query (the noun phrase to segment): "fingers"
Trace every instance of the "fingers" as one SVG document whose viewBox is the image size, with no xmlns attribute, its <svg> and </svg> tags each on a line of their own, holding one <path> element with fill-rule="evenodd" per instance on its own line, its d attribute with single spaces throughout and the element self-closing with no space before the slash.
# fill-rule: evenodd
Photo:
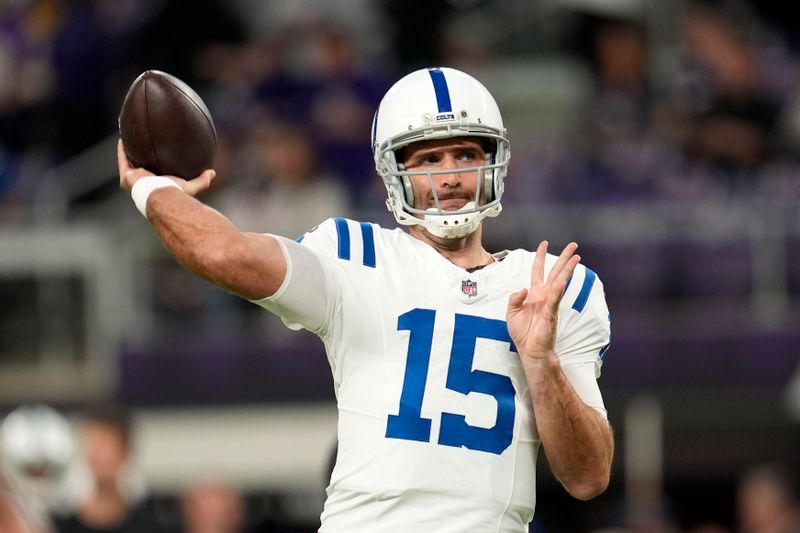
<svg viewBox="0 0 800 533">
<path fill-rule="evenodd" d="M 117 148 L 118 171 L 119 171 L 120 182 L 122 182 L 123 178 L 131 168 L 121 139 L 118 139 Z"/>
<path fill-rule="evenodd" d="M 575 257 L 575 252 L 578 247 L 577 243 L 571 242 L 564 248 L 553 266 L 550 270 L 545 281 L 545 267 L 548 245 L 548 241 L 542 241 L 537 248 L 531 272 L 531 287 L 535 287 L 546 282 L 548 283 L 559 278 L 572 258 Z M 571 269 L 570 272 L 567 278 L 571 275 Z"/>
<path fill-rule="evenodd" d="M 551 269 L 548 275 L 547 282 L 557 279 L 573 256 L 578 247 L 577 243 L 571 241 L 562 251 L 556 262 Z"/>
<path fill-rule="evenodd" d="M 537 248 L 531 272 L 531 287 L 535 287 L 542 284 L 544 281 L 545 260 L 547 255 L 548 243 L 547 241 L 542 241 Z"/>
<path fill-rule="evenodd" d="M 121 189 L 129 190 L 138 179 L 145 176 L 153 175 L 152 173 L 142 168 L 133 168 L 127 156 L 121 139 L 119 139 L 117 145 L 117 154 L 119 178 L 119 184 Z"/>
<path fill-rule="evenodd" d="M 528 295 L 528 289 L 522 289 L 514 293 L 513 292 L 509 298 L 509 303 L 508 307 L 510 311 L 511 310 L 519 308 L 523 306 L 525 302 Z"/>
<path fill-rule="evenodd" d="M 548 306 L 558 306 L 567 283 L 581 259 L 575 252 L 579 246 L 574 242 L 570 242 L 563 250 L 549 271 L 546 280 L 544 275 L 548 243 L 542 240 L 537 249 L 532 268 L 530 290 L 524 303 L 547 302 Z"/>
<path fill-rule="evenodd" d="M 211 187 L 212 182 L 216 175 L 216 172 L 212 169 L 206 170 L 197 177 L 183 183 L 183 187 L 186 193 L 193 196 Z"/>
<path fill-rule="evenodd" d="M 568 261 L 559 274 L 554 279 L 548 280 L 553 290 L 549 293 L 548 298 L 553 305 L 558 306 L 564 294 L 567 283 L 581 259 L 579 255 L 573 255 Z"/>
</svg>

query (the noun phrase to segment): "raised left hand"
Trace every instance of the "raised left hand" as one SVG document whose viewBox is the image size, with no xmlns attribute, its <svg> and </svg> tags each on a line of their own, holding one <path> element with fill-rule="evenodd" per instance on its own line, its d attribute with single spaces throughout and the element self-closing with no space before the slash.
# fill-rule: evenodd
<svg viewBox="0 0 800 533">
<path fill-rule="evenodd" d="M 538 246 L 532 268 L 530 288 L 522 289 L 510 295 L 506 316 L 508 331 L 517 348 L 520 357 L 527 357 L 535 359 L 543 359 L 554 353 L 559 307 L 567 282 L 581 258 L 575 254 L 578 245 L 572 241 L 566 246 L 545 278 L 545 261 L 548 245 L 547 241 L 542 241 Z"/>
</svg>

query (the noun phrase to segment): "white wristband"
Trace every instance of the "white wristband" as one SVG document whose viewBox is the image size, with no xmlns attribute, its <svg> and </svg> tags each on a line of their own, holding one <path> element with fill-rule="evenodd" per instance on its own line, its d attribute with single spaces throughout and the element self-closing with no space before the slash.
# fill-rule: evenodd
<svg viewBox="0 0 800 533">
<path fill-rule="evenodd" d="M 172 187 L 181 188 L 176 182 L 169 178 L 161 176 L 146 176 L 137 180 L 134 184 L 131 190 L 131 196 L 137 208 L 146 219 L 147 217 L 147 201 L 151 193 L 155 190 L 167 187 Z"/>
</svg>

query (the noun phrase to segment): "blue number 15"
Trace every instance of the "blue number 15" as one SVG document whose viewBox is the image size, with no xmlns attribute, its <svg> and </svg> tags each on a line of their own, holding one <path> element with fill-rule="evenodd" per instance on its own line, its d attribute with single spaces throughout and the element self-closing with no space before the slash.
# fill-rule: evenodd
<svg viewBox="0 0 800 533">
<path fill-rule="evenodd" d="M 466 395 L 472 392 L 486 394 L 494 397 L 497 403 L 497 414 L 495 426 L 491 428 L 470 426 L 463 415 L 442 412 L 438 444 L 500 454 L 511 445 L 515 413 L 514 388 L 510 377 L 480 370 L 472 370 L 476 342 L 478 338 L 494 340 L 509 343 L 511 351 L 517 351 L 509 336 L 505 321 L 460 314 L 456 314 L 452 345 L 446 382 L 446 388 Z M 388 416 L 386 437 L 426 442 L 430 441 L 431 419 L 421 417 L 421 412 L 428 372 L 436 311 L 417 308 L 398 317 L 398 330 L 410 332 L 405 373 L 398 414 Z"/>
</svg>

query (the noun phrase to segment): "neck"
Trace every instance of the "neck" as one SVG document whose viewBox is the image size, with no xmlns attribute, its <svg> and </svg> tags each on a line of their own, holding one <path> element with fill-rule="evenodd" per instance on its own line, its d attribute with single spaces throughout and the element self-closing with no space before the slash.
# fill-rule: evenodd
<svg viewBox="0 0 800 533">
<path fill-rule="evenodd" d="M 476 231 L 464 237 L 458 238 L 444 238 L 433 235 L 420 225 L 410 227 L 410 235 L 431 246 L 444 257 L 457 266 L 464 268 L 471 268 L 488 264 L 494 260 L 491 254 L 483 248 L 481 240 L 482 227 L 478 227 Z"/>
<path fill-rule="evenodd" d="M 96 491 L 91 498 L 83 502 L 78 509 L 78 513 L 82 520 L 92 525 L 105 527 L 111 525 L 116 524 L 123 520 L 129 510 L 129 506 L 118 490 L 105 487 L 97 487 Z"/>
</svg>

